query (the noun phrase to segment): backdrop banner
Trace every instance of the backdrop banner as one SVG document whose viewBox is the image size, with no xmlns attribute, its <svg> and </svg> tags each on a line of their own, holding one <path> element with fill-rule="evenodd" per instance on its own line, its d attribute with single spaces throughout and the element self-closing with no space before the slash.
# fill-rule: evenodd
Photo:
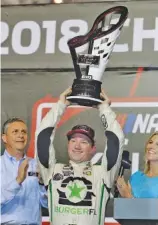
<svg viewBox="0 0 158 225">
<path fill-rule="evenodd" d="M 7 7 L 2 8 L 2 19 L 1 26 L 3 31 L 1 41 L 2 68 L 73 68 L 72 61 L 67 44 L 67 41 L 71 38 L 78 35 L 82 35 L 88 32 L 97 16 L 105 10 L 116 5 L 122 5 L 117 2 L 113 3 L 103 3 L 99 3 L 69 4 L 37 6 L 25 6 L 25 9 L 21 6 Z M 129 17 L 124 25 L 124 28 L 118 41 L 117 41 L 109 62 L 108 67 L 120 67 L 145 66 L 157 67 L 158 51 L 158 6 L 157 1 L 147 1 L 141 2 L 134 2 L 122 3 L 129 9 Z M 87 46 L 86 45 L 78 49 L 78 52 L 84 52 Z M 118 19 L 114 17 L 113 20 Z"/>
</svg>

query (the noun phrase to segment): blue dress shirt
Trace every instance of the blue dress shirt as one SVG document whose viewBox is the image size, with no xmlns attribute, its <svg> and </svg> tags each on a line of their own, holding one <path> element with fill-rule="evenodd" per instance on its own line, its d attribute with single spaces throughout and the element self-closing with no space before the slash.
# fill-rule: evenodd
<svg viewBox="0 0 158 225">
<path fill-rule="evenodd" d="M 29 163 L 28 174 L 25 180 L 19 185 L 16 180 L 17 175 L 19 166 L 26 156 L 22 159 L 18 161 L 13 157 L 6 151 L 4 153 L 0 158 L 1 168 L 1 223 L 12 224 L 31 224 L 38 225 L 42 224 L 41 205 L 47 208 L 47 194 L 44 186 L 38 184 L 38 177 L 34 175 L 37 171 L 37 164 L 35 159 L 30 159 Z"/>
<path fill-rule="evenodd" d="M 132 189 L 132 193 L 135 198 L 158 198 L 158 176 L 154 177 L 148 177 L 147 175 L 140 171 L 138 171 L 132 175 L 130 179 L 130 184 Z"/>
</svg>

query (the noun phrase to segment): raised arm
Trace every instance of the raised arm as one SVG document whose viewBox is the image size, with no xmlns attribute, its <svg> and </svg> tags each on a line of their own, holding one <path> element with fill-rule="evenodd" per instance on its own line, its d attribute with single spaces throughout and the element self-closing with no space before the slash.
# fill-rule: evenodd
<svg viewBox="0 0 158 225">
<path fill-rule="evenodd" d="M 60 96 L 60 98 L 58 102 L 53 104 L 51 109 L 46 115 L 43 119 L 39 127 L 36 132 L 35 138 L 36 142 L 37 158 L 38 164 L 42 178 L 44 182 L 45 186 L 47 186 L 52 176 L 54 168 L 56 161 L 55 154 L 55 150 L 53 144 L 54 137 L 57 123 L 64 112 L 69 103 L 66 99 L 66 96 L 71 93 L 71 88 L 69 88 L 63 92 Z"/>
<path fill-rule="evenodd" d="M 102 104 L 99 105 L 99 109 L 101 120 L 105 129 L 106 143 L 106 144 L 102 160 L 102 164 L 104 171 L 107 171 L 106 176 L 106 182 L 108 183 L 108 187 L 111 188 L 113 184 L 115 177 L 116 172 L 120 164 L 124 143 L 124 135 L 120 125 L 117 121 L 116 119 L 116 115 L 113 111 L 110 106 L 110 102 L 104 91 L 102 89 L 101 97 L 106 100 L 104 100 Z"/>
</svg>

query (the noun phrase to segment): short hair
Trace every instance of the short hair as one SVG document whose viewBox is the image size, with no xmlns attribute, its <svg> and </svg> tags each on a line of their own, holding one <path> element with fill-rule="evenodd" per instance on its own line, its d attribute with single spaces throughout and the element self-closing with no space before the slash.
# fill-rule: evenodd
<svg viewBox="0 0 158 225">
<path fill-rule="evenodd" d="M 25 124 L 26 124 L 25 121 L 19 118 L 15 117 L 11 118 L 9 118 L 9 119 L 5 121 L 2 127 L 2 134 L 6 134 L 8 127 L 9 124 L 16 122 L 21 122 Z"/>
</svg>

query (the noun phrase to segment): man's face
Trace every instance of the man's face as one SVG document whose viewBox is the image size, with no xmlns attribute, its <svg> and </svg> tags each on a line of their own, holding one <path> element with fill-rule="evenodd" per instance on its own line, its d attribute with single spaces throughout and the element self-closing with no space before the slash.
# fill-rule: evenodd
<svg viewBox="0 0 158 225">
<path fill-rule="evenodd" d="M 17 151 L 24 151 L 25 146 L 26 147 L 28 135 L 27 132 L 27 127 L 25 123 L 21 122 L 17 121 L 19 122 L 15 122 L 8 124 L 8 127 L 5 134 L 2 135 L 3 142 L 5 143 L 6 149 L 7 149 L 14 154 Z"/>
<path fill-rule="evenodd" d="M 94 154 L 96 150 L 96 147 L 91 145 L 93 144 L 88 140 L 86 135 L 82 134 L 78 135 L 76 134 L 69 140 L 68 145 L 68 152 L 70 160 L 75 161 L 73 162 L 79 163 L 91 160 L 91 159 Z"/>
<path fill-rule="evenodd" d="M 158 161 L 158 134 L 157 134 L 153 136 L 149 141 L 146 147 L 146 159 L 151 162 L 152 161 Z"/>
</svg>

